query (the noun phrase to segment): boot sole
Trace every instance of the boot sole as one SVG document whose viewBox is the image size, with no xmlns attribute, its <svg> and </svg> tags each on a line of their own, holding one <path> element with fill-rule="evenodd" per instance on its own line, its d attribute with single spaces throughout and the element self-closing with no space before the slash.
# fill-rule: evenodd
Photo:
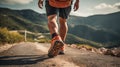
<svg viewBox="0 0 120 67">
<path fill-rule="evenodd" d="M 58 55 L 59 54 L 59 50 L 64 46 L 64 43 L 60 41 L 55 41 L 54 45 L 50 51 L 49 50 L 48 56 L 51 58 Z"/>
</svg>

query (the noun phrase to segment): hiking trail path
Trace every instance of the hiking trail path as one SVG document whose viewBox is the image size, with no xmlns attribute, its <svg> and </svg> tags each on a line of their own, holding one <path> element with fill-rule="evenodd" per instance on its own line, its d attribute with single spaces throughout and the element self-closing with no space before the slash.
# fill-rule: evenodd
<svg viewBox="0 0 120 67">
<path fill-rule="evenodd" d="M 22 43 L 17 43 L 13 45 L 7 45 L 3 47 L 0 47 L 0 67 L 120 67 L 120 58 L 118 57 L 114 57 L 112 56 L 99 54 L 88 51 L 81 50 L 69 47 L 66 47 L 66 51 L 65 55 L 59 55 L 53 58 L 49 58 L 47 55 L 48 50 L 50 46 L 50 44 L 48 43 L 40 43 L 24 42 L 20 42 Z"/>
</svg>

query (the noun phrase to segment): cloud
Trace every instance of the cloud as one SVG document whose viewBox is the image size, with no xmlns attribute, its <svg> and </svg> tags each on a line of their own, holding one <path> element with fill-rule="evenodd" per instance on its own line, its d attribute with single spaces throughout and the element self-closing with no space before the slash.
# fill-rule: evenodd
<svg viewBox="0 0 120 67">
<path fill-rule="evenodd" d="M 7 5 L 16 4 L 27 4 L 33 1 L 34 0 L 0 0 L 0 4 L 9 4 Z"/>
<path fill-rule="evenodd" d="M 85 17 L 90 16 L 88 15 L 93 15 L 93 13 L 80 11 L 75 11 L 77 12 L 71 11 L 70 15 L 80 16 Z"/>
<path fill-rule="evenodd" d="M 104 9 L 109 8 L 113 8 L 113 6 L 109 4 L 103 3 L 100 4 L 94 7 L 96 9 Z"/>
<path fill-rule="evenodd" d="M 119 10 L 120 8 L 120 3 L 116 3 L 115 5 L 114 3 L 114 7 L 118 8 Z"/>
<path fill-rule="evenodd" d="M 93 8 L 87 8 L 88 12 L 90 12 L 92 14 L 106 14 L 115 12 L 120 11 L 120 2 L 112 4 L 105 3 L 101 3 L 97 5 L 92 7 Z"/>
<path fill-rule="evenodd" d="M 120 3 L 116 3 L 112 5 L 110 4 L 102 3 L 94 7 L 94 9 L 100 9 L 98 10 L 103 9 L 117 9 L 115 8 L 120 9 Z"/>
</svg>

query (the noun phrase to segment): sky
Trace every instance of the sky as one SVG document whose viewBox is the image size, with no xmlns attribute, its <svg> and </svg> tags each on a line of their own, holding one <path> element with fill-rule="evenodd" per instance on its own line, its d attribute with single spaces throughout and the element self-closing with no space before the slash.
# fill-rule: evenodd
<svg viewBox="0 0 120 67">
<path fill-rule="evenodd" d="M 80 0 L 79 5 L 80 3 L 79 8 L 75 13 L 73 10 L 72 10 L 70 14 L 72 15 L 81 16 L 87 16 L 99 14 L 107 14 L 116 12 L 120 11 L 120 0 Z M 0 7 L 4 7 L 14 9 L 20 10 L 23 9 L 31 9 L 39 13 L 45 13 L 46 11 L 45 12 L 45 7 L 44 5 L 43 9 L 39 9 L 38 6 L 38 0 L 0 0 Z M 74 4 L 75 3 L 73 3 L 72 8 Z"/>
</svg>

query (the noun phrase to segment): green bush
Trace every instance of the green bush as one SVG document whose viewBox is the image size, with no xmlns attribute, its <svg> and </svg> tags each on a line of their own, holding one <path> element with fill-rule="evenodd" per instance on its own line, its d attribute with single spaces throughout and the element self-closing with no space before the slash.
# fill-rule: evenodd
<svg viewBox="0 0 120 67">
<path fill-rule="evenodd" d="M 40 38 L 38 42 L 41 43 L 50 43 L 50 40 L 46 38 L 41 38 L 41 40 Z"/>
<path fill-rule="evenodd" d="M 13 43 L 24 41 L 24 37 L 17 32 L 9 32 L 7 28 L 0 28 L 0 44 Z"/>
</svg>

